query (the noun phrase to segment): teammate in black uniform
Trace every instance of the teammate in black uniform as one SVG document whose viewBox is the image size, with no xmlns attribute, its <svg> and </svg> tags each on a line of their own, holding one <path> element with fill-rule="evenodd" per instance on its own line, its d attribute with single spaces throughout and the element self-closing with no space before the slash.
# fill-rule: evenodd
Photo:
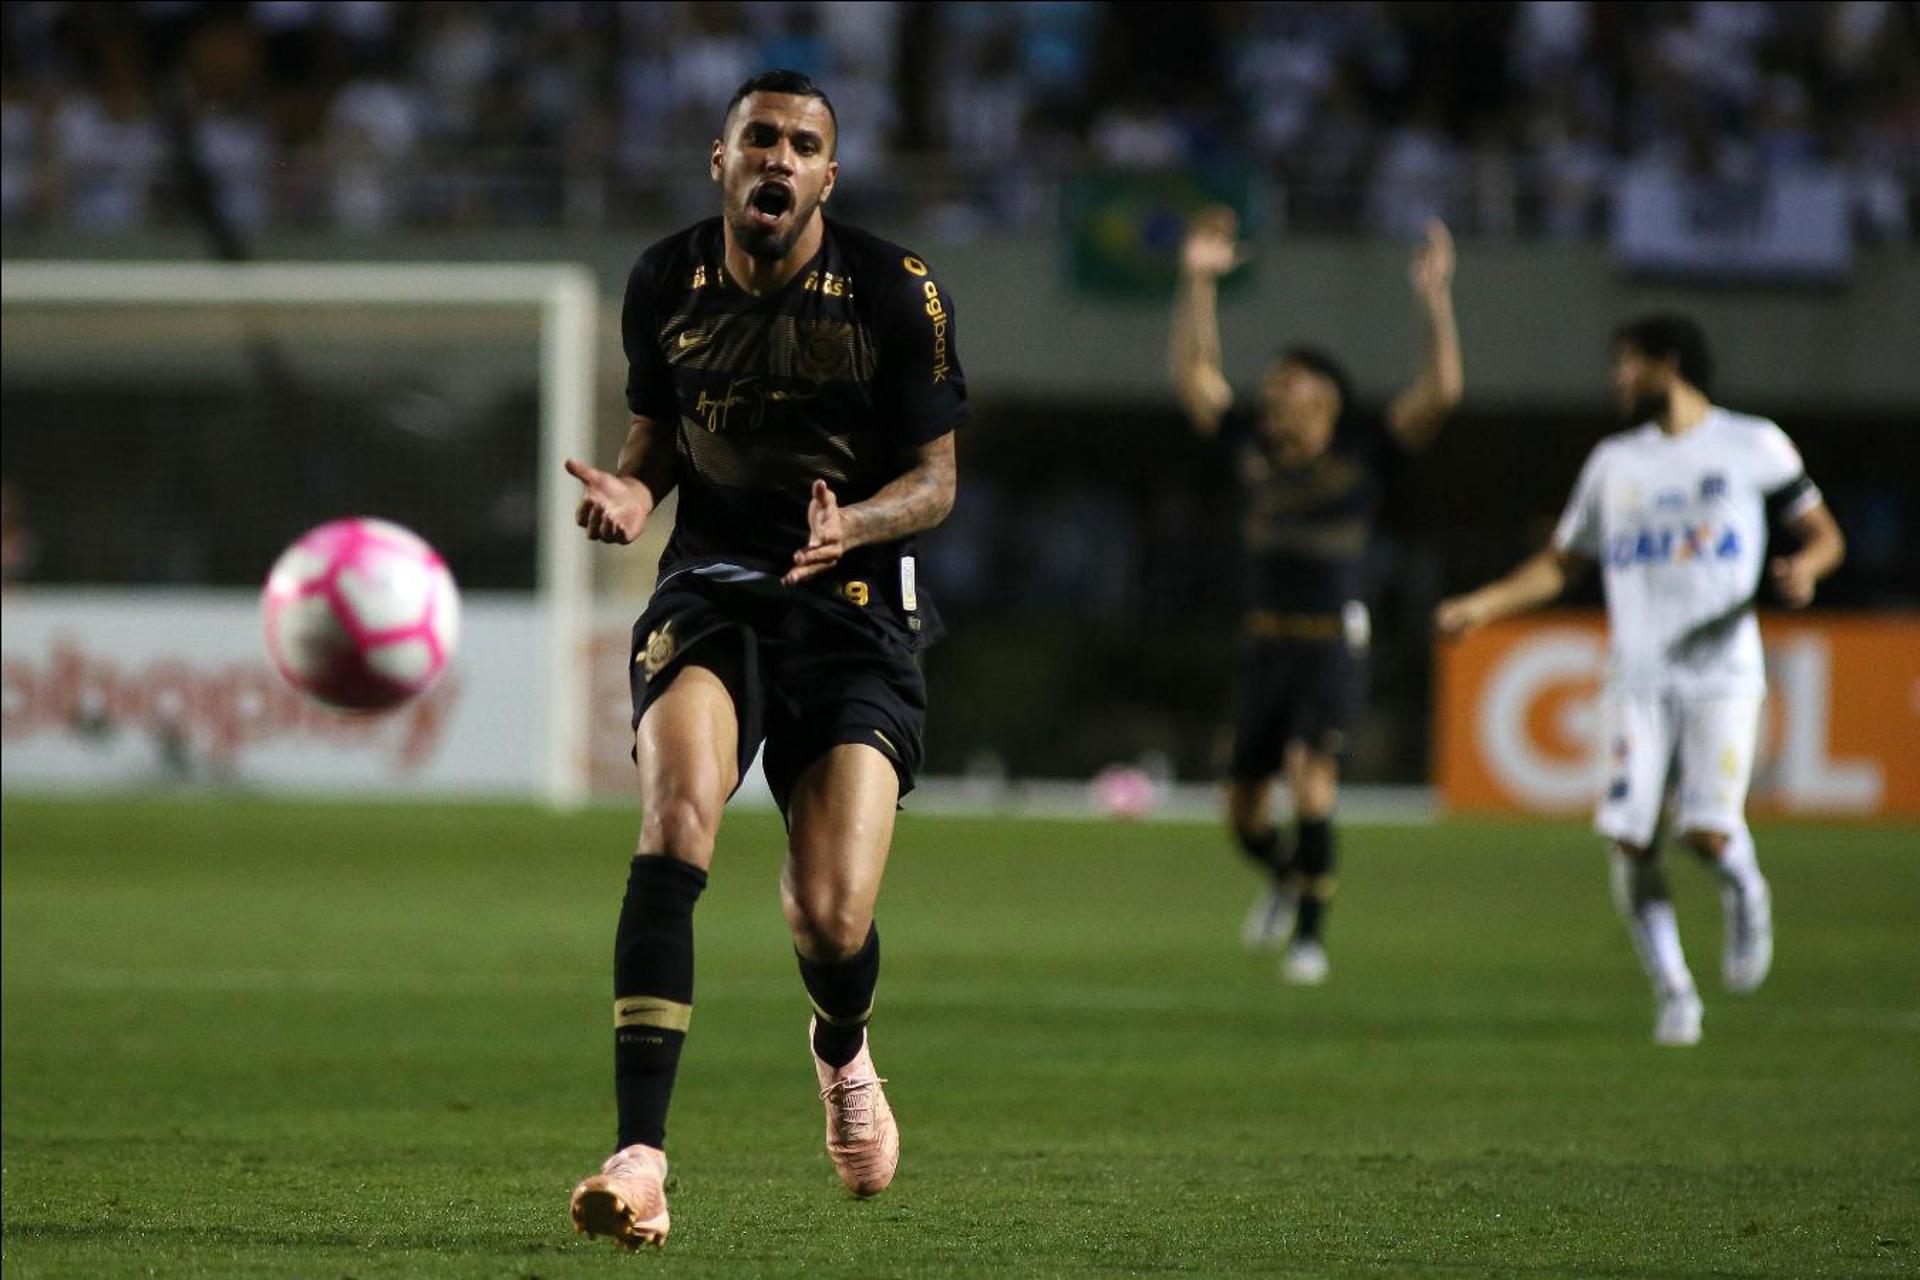
<svg viewBox="0 0 1920 1280">
<path fill-rule="evenodd" d="M 1337 361 L 1313 347 L 1282 348 L 1269 365 L 1255 405 L 1237 404 L 1220 365 L 1215 281 L 1243 259 L 1232 211 L 1215 208 L 1195 220 L 1185 244 L 1171 337 L 1171 373 L 1182 405 L 1195 430 L 1230 447 L 1242 498 L 1241 524 L 1246 564 L 1244 612 L 1235 686 L 1235 735 L 1227 792 L 1227 818 L 1235 838 L 1271 878 L 1246 921 L 1245 940 L 1256 947 L 1275 944 L 1291 914 L 1295 919 L 1281 974 L 1296 984 L 1325 981 L 1328 965 L 1321 931 L 1334 880 L 1333 816 L 1340 761 L 1365 698 L 1368 619 L 1362 596 L 1365 557 L 1392 454 L 1427 444 L 1462 397 L 1463 375 L 1450 291 L 1454 252 L 1446 228 L 1435 221 L 1414 260 L 1411 277 L 1427 328 L 1426 360 L 1416 381 L 1392 401 L 1384 421 L 1355 412 L 1348 380 Z M 1298 823 L 1291 849 L 1285 848 L 1269 809 L 1273 781 L 1285 773 Z"/>
<path fill-rule="evenodd" d="M 912 788 L 920 756 L 924 689 L 915 654 L 941 631 L 928 596 L 915 580 L 912 535 L 940 523 L 953 505 L 956 478 L 953 432 L 967 415 L 952 301 L 918 255 L 822 216 L 836 180 L 834 109 L 803 75 L 768 71 L 744 84 L 731 102 L 709 160 L 724 212 L 646 249 L 628 280 L 623 317 L 631 426 L 613 471 L 568 462 L 584 489 L 578 520 L 593 539 L 627 544 L 677 485 L 679 513 L 651 601 L 635 628 L 631 672 L 643 822 L 616 934 L 614 1023 L 619 1132 L 616 1154 L 575 1190 L 570 1209 L 577 1228 L 630 1247 L 666 1239 L 664 1117 L 692 1007 L 692 908 L 705 883 L 723 807 L 759 749 L 790 834 L 781 895 L 815 1017 L 810 1034 L 833 1160 L 848 1189 L 864 1197 L 886 1188 L 897 1164 L 899 1133 L 868 1052 L 866 1032 L 880 965 L 873 913 L 900 796 Z"/>
</svg>

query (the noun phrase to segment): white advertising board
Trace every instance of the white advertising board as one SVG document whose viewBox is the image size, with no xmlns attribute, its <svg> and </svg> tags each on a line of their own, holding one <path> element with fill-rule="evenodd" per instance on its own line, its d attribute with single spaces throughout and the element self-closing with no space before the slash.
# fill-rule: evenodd
<svg viewBox="0 0 1920 1280">
<path fill-rule="evenodd" d="M 1846 181 L 1837 170 L 1818 168 L 1777 173 L 1747 181 L 1722 181 L 1683 174 L 1660 164 L 1629 165 L 1617 187 L 1612 224 L 1613 249 L 1618 260 L 1632 271 L 1658 277 L 1746 282 L 1800 281 L 1838 283 L 1847 277 L 1853 261 Z"/>
<path fill-rule="evenodd" d="M 0 779 L 8 788 L 65 789 L 204 783 L 278 790 L 538 794 L 546 789 L 550 709 L 547 619 L 530 597 L 468 595 L 464 602 L 461 650 L 446 677 L 425 697 L 383 717 L 347 716 L 312 704 L 279 680 L 265 660 L 257 598 L 251 592 L 33 590 L 10 591 L 0 603 L 0 684 L 4 713 Z"/>
</svg>

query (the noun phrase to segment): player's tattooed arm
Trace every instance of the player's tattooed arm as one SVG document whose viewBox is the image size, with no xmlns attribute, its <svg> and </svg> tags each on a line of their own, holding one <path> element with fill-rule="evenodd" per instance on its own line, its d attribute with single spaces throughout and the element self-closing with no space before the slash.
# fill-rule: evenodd
<svg viewBox="0 0 1920 1280">
<path fill-rule="evenodd" d="M 1510 574 L 1467 594 L 1442 601 L 1435 613 L 1435 625 L 1442 634 L 1459 635 L 1500 619 L 1534 609 L 1556 599 L 1594 567 L 1592 559 L 1552 545 L 1523 562 Z"/>
<path fill-rule="evenodd" d="M 1213 435 L 1232 401 L 1231 388 L 1222 371 L 1217 310 L 1217 279 L 1248 260 L 1245 248 L 1237 243 L 1237 217 L 1229 207 L 1217 206 L 1195 216 L 1183 245 L 1169 344 L 1169 372 L 1179 401 L 1192 426 L 1201 434 Z"/>
<path fill-rule="evenodd" d="M 567 459 L 564 469 L 583 484 L 583 493 L 576 514 L 576 521 L 592 540 L 624 545 L 638 538 L 653 510 L 673 488 L 677 480 L 677 456 L 673 425 L 642 415 L 631 415 L 628 435 L 613 472 L 604 471 L 574 459 Z"/>
<path fill-rule="evenodd" d="M 1799 548 L 1792 554 L 1774 558 L 1770 566 L 1770 574 L 1783 602 L 1794 609 L 1804 607 L 1813 601 L 1817 582 L 1839 568 L 1845 554 L 1844 537 L 1834 517 L 1823 502 L 1817 502 L 1813 507 L 1787 522 L 1787 527 L 1799 540 Z"/>
<path fill-rule="evenodd" d="M 957 488 L 957 464 L 952 431 L 918 448 L 913 466 L 865 501 L 843 507 L 824 480 L 814 480 L 808 512 L 809 536 L 807 544 L 795 553 L 793 566 L 782 581 L 791 586 L 825 572 L 855 547 L 893 541 L 936 527 L 951 512 Z"/>
<path fill-rule="evenodd" d="M 1455 259 L 1452 239 L 1444 224 L 1437 219 L 1427 222 L 1425 239 L 1414 258 L 1411 270 L 1412 283 L 1425 323 L 1425 357 L 1417 379 L 1394 399 L 1387 414 L 1390 427 L 1408 449 L 1419 449 L 1431 442 L 1464 395 L 1464 370 L 1451 290 Z"/>
</svg>

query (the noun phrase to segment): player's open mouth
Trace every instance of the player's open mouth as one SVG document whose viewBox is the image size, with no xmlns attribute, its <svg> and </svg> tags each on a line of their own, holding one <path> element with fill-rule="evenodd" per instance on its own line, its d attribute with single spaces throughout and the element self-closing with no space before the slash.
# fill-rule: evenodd
<svg viewBox="0 0 1920 1280">
<path fill-rule="evenodd" d="M 785 183 L 777 180 L 768 180 L 756 187 L 750 194 L 747 209 L 749 220 L 759 226 L 774 227 L 794 203 L 794 193 Z"/>
</svg>

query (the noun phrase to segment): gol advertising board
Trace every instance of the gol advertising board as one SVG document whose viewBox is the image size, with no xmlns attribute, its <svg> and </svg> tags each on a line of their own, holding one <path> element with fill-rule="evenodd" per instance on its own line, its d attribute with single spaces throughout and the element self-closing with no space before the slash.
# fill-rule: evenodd
<svg viewBox="0 0 1920 1280">
<path fill-rule="evenodd" d="M 314 791 L 539 794 L 548 775 L 545 617 L 528 597 L 466 596 L 459 657 L 430 694 L 388 715 L 361 718 L 327 711 L 296 694 L 270 670 L 264 653 L 257 599 L 251 593 L 39 590 L 10 591 L 0 612 L 4 747 L 0 776 L 8 788 L 76 789 L 196 783 Z"/>
<path fill-rule="evenodd" d="M 1766 615 L 1762 620 L 1769 684 L 1754 787 L 1755 807 L 1777 813 L 1920 816 L 1920 614 Z M 1584 811 L 1595 798 L 1600 772 L 1598 696 L 1606 649 L 1604 620 L 1595 613 L 1556 613 L 1503 623 L 1440 645 L 1436 756 L 1442 801 L 1450 810 L 1561 813 Z"/>
</svg>

